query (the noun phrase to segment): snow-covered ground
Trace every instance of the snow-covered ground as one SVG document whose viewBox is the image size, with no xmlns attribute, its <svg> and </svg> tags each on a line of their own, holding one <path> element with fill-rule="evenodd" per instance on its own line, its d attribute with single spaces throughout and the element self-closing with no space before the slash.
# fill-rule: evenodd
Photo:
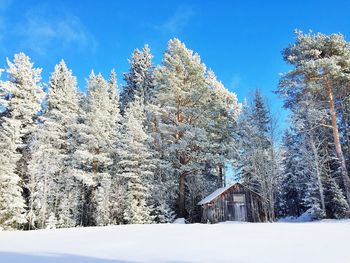
<svg viewBox="0 0 350 263">
<path fill-rule="evenodd" d="M 197 224 L 130 225 L 124 226 L 98 227 L 18 232 L 0 232 L 0 263 L 6 263 L 94 263 L 98 262 L 107 263 L 132 263 L 147 262 L 184 263 L 197 262 L 264 263 L 350 263 L 349 251 L 350 221 L 325 221 L 313 223 L 267 223 L 263 224 L 243 223 L 225 223 L 213 225 Z"/>
</svg>

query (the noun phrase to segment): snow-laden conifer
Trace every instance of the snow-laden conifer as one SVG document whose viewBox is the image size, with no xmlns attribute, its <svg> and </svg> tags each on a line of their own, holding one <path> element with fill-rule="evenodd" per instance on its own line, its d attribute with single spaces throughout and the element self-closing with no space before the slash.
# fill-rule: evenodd
<svg viewBox="0 0 350 263">
<path fill-rule="evenodd" d="M 25 213 L 25 202 L 22 193 L 23 182 L 21 176 L 25 176 L 26 162 L 28 158 L 25 146 L 29 136 L 34 128 L 34 120 L 37 113 L 39 112 L 44 93 L 40 84 L 41 76 L 41 69 L 37 68 L 33 68 L 33 64 L 28 56 L 23 53 L 19 53 L 14 56 L 14 62 L 7 60 L 8 66 L 6 70 L 8 74 L 8 80 L 0 83 L 1 97 L 0 104 L 4 111 L 1 115 L 0 125 L 0 227 L 6 229 L 18 228 L 26 222 Z"/>
<path fill-rule="evenodd" d="M 89 77 L 87 84 L 87 94 L 85 106 L 85 111 L 82 116 L 82 120 L 78 127 L 79 144 L 75 153 L 75 165 L 77 169 L 77 174 L 82 182 L 83 208 L 82 206 L 83 220 L 85 225 L 97 224 L 98 225 L 106 225 L 112 222 L 112 217 L 110 209 L 111 203 L 111 188 L 112 180 L 110 172 L 110 168 L 113 163 L 112 156 L 118 132 L 117 125 L 120 120 L 119 113 L 118 100 L 116 90 L 116 79 L 114 73 L 109 84 L 100 74 L 96 75 L 92 72 Z"/>
<path fill-rule="evenodd" d="M 195 204 L 206 194 L 215 189 L 217 185 L 212 180 L 214 175 L 221 173 L 208 173 L 206 178 L 204 171 L 207 167 L 223 171 L 223 164 L 229 156 L 226 151 L 229 147 L 224 146 L 222 152 L 215 154 L 215 145 L 218 151 L 217 143 L 222 138 L 228 146 L 232 141 L 232 137 L 227 136 L 232 123 L 229 118 L 235 119 L 239 111 L 239 106 L 235 97 L 223 87 L 212 72 L 207 73 L 205 65 L 201 61 L 199 55 L 190 50 L 177 39 L 171 39 L 163 58 L 162 66 L 157 68 L 155 74 L 157 95 L 154 103 L 159 107 L 158 115 L 160 116 L 159 128 L 161 141 L 167 152 L 164 157 L 168 162 L 177 184 L 177 197 L 178 216 L 184 217 L 186 213 L 191 213 L 194 217 Z M 186 192 L 190 195 L 187 199 L 189 203 L 186 210 Z M 224 127 L 219 131 L 220 121 Z"/>
<path fill-rule="evenodd" d="M 147 44 L 142 50 L 137 49 L 133 52 L 131 60 L 129 60 L 130 68 L 129 72 L 124 74 L 124 79 L 126 83 L 122 90 L 120 99 L 121 103 L 121 108 L 124 110 L 130 102 L 134 100 L 136 95 L 144 101 L 144 103 L 149 102 L 154 95 L 153 90 L 154 84 L 152 59 L 153 57 Z"/>
<path fill-rule="evenodd" d="M 155 167 L 153 158 L 149 151 L 147 142 L 150 137 L 146 134 L 144 125 L 145 119 L 144 106 L 142 100 L 137 97 L 134 101 L 130 103 L 125 113 L 120 143 L 121 147 L 119 151 L 120 158 L 119 165 L 120 176 L 127 178 L 127 188 L 125 202 L 124 219 L 126 223 L 138 224 L 149 223 L 153 222 L 153 218 L 151 214 L 152 209 L 149 203 L 150 195 L 150 187 L 149 183 L 153 176 Z"/>
<path fill-rule="evenodd" d="M 44 228 L 49 216 L 53 213 L 59 218 L 60 223 L 60 227 L 75 226 L 74 217 L 72 211 L 76 210 L 73 200 L 73 195 L 77 191 L 74 177 L 73 179 L 72 155 L 76 147 L 74 139 L 75 126 L 77 122 L 80 109 L 79 104 L 79 95 L 77 89 L 77 82 L 71 71 L 67 67 L 63 59 L 55 68 L 50 77 L 48 88 L 48 94 L 45 107 L 43 113 L 32 137 L 31 148 L 31 159 L 29 163 L 28 169 L 30 177 L 30 187 L 31 195 L 29 204 L 30 206 L 30 217 L 35 216 L 35 223 L 32 227 L 39 227 Z M 67 218 L 60 218 L 65 214 L 61 211 L 71 211 Z M 65 225 L 69 220 L 69 224 Z"/>
</svg>

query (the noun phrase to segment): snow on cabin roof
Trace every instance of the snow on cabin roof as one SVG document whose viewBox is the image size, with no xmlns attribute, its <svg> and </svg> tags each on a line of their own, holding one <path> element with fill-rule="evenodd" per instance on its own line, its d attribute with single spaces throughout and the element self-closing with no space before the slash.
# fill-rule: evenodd
<svg viewBox="0 0 350 263">
<path fill-rule="evenodd" d="M 219 196 L 231 187 L 236 184 L 237 183 L 224 187 L 218 189 L 208 196 L 204 198 L 204 199 L 197 203 L 197 205 L 202 205 L 206 204 L 210 202 Z"/>
<path fill-rule="evenodd" d="M 208 196 L 204 198 L 204 199 L 197 203 L 197 205 L 203 205 L 209 203 L 225 192 L 225 191 L 238 184 L 245 188 L 251 192 L 261 197 L 262 199 L 262 195 L 241 184 L 242 183 L 236 182 L 238 183 L 234 183 L 228 186 L 224 187 L 218 189 Z"/>
<path fill-rule="evenodd" d="M 227 190 L 231 188 L 233 186 L 237 184 L 238 184 L 249 190 L 251 192 L 261 197 L 263 197 L 260 194 L 245 186 L 240 183 L 234 183 L 230 185 L 225 187 L 222 187 L 218 189 L 209 195 L 201 201 L 196 204 L 199 205 L 204 205 L 209 203 L 222 194 Z"/>
</svg>

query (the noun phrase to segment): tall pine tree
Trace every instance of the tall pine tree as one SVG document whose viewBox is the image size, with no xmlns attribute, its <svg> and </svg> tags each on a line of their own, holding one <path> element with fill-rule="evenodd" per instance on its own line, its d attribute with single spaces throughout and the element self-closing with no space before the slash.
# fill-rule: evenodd
<svg viewBox="0 0 350 263">
<path fill-rule="evenodd" d="M 149 45 L 145 45 L 142 51 L 137 49 L 133 52 L 131 60 L 129 60 L 130 68 L 129 72 L 124 74 L 124 79 L 126 83 L 121 92 L 120 100 L 122 112 L 126 108 L 128 104 L 134 100 L 136 95 L 143 100 L 143 103 L 147 103 L 153 98 L 154 94 L 153 90 L 154 88 L 153 66 L 152 61 L 153 57 L 148 46 Z"/>
<path fill-rule="evenodd" d="M 34 128 L 34 120 L 41 107 L 41 104 L 44 94 L 40 84 L 41 76 L 41 69 L 33 68 L 33 64 L 28 56 L 23 53 L 15 54 L 13 63 L 8 60 L 8 66 L 7 70 L 8 76 L 8 81 L 2 82 L 0 88 L 2 96 L 0 101 L 1 105 L 4 109 L 0 122 L 1 127 L 0 132 L 0 227 L 6 229 L 18 228 L 26 222 L 25 211 L 26 205 L 22 193 L 23 182 L 21 176 L 23 176 L 23 171 L 27 158 L 25 144 Z"/>
<path fill-rule="evenodd" d="M 72 211 L 76 209 L 72 200 L 72 194 L 77 195 L 72 171 L 72 156 L 75 147 L 74 136 L 74 131 L 80 110 L 79 105 L 79 95 L 77 89 L 77 82 L 71 71 L 67 67 L 63 59 L 55 68 L 50 78 L 48 86 L 48 95 L 43 113 L 32 137 L 31 148 L 31 159 L 29 163 L 28 169 L 30 177 L 30 186 L 29 219 L 32 227 L 36 227 L 45 228 L 45 225 L 50 216 L 54 215 L 59 221 L 61 227 L 74 226 L 76 223 Z M 65 219 L 63 211 L 69 211 Z"/>
<path fill-rule="evenodd" d="M 136 97 L 134 102 L 130 103 L 125 114 L 123 125 L 123 132 L 121 138 L 121 149 L 119 150 L 120 160 L 119 164 L 120 176 L 127 178 L 127 190 L 125 198 L 125 202 L 124 219 L 126 223 L 136 224 L 149 223 L 153 222 L 153 219 L 151 215 L 152 209 L 149 203 L 150 197 L 150 182 L 154 173 L 155 165 L 151 154 L 147 146 L 147 142 L 149 138 L 145 131 L 145 122 L 144 105 L 141 99 Z"/>
</svg>

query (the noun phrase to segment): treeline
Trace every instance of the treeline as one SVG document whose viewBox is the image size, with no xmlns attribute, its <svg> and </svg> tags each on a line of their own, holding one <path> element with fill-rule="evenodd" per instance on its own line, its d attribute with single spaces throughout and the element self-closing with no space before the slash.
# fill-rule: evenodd
<svg viewBox="0 0 350 263">
<path fill-rule="evenodd" d="M 348 171 L 349 163 L 349 102 L 350 46 L 341 35 L 303 34 L 298 31 L 296 42 L 283 51 L 283 56 L 294 68 L 282 77 L 277 92 L 285 101 L 285 107 L 291 110 L 290 127 L 283 137 L 282 146 L 279 142 L 275 119 L 259 90 L 247 101 L 240 105 L 235 94 L 228 91 L 211 70 L 202 63 L 199 56 L 176 39 L 170 40 L 161 65 L 153 65 L 151 52 L 147 45 L 141 50 L 136 49 L 130 60 L 130 69 L 123 77 L 125 82 L 119 93 L 116 74 L 113 69 L 108 79 L 92 71 L 87 80 L 85 94 L 79 91 L 76 78 L 63 60 L 54 69 L 45 88 L 41 80 L 41 69 L 37 69 L 24 53 L 17 54 L 6 68 L 7 78 L 0 81 L 0 229 L 31 229 L 120 224 L 172 222 L 175 217 L 185 217 L 192 222 L 201 221 L 201 212 L 197 202 L 226 183 L 225 167 L 230 163 L 234 168 L 236 178 L 263 196 L 267 219 L 272 221 L 285 216 L 298 216 L 307 211 L 315 218 L 342 218 L 348 216 L 350 191 Z"/>
<path fill-rule="evenodd" d="M 199 56 L 188 49 L 177 38 L 169 41 L 161 66 L 154 66 L 149 48 L 145 46 L 143 50 L 135 50 L 130 61 L 130 71 L 124 74 L 125 85 L 118 96 L 116 72 L 112 71 L 108 81 L 100 74 L 91 73 L 87 81 L 86 95 L 79 92 L 76 79 L 63 61 L 56 65 L 51 75 L 45 93 L 40 78 L 41 69 L 34 68 L 29 58 L 22 53 L 15 55 L 14 61 L 8 61 L 7 80 L 1 81 L 0 178 L 0 225 L 2 229 L 29 229 L 138 223 L 171 222 L 175 216 L 186 217 L 191 221 L 200 221 L 200 211 L 196 204 L 201 198 L 222 185 L 225 165 L 232 159 L 235 139 L 233 133 L 241 107 L 235 95 L 226 89 L 211 70 L 206 69 Z"/>
</svg>

